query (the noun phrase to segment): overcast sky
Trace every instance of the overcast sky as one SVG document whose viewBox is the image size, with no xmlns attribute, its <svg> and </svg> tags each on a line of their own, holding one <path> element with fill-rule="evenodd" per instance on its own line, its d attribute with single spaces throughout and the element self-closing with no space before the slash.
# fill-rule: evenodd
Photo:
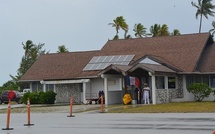
<svg viewBox="0 0 215 134">
<path fill-rule="evenodd" d="M 70 51 L 78 51 L 99 50 L 106 43 L 108 39 L 112 39 L 115 34 L 115 29 L 109 25 L 117 16 L 123 16 L 129 26 L 129 32 L 134 38 L 133 26 L 137 23 L 142 23 L 147 29 L 149 33 L 149 27 L 156 23 L 159 24 L 167 24 L 171 33 L 174 29 L 178 29 L 183 34 L 198 33 L 199 21 L 195 18 L 196 8 L 192 7 L 191 1 L 197 2 L 199 0 L 0 0 L 0 47 L 1 45 L 0 54 L 0 86 L 4 83 L 11 79 L 9 75 L 15 76 L 20 65 L 21 59 L 24 54 L 24 51 L 22 47 L 22 42 L 26 42 L 28 40 L 32 40 L 34 44 L 45 43 L 44 49 L 45 49 L 51 53 L 56 53 L 59 45 L 65 45 Z M 202 32 L 208 32 L 212 27 L 212 21 L 215 21 L 215 18 L 209 17 L 208 21 L 203 17 Z M 213 4 L 215 5 L 215 0 L 213 0 Z M 123 35 L 123 31 L 120 31 L 121 34 Z"/>
</svg>

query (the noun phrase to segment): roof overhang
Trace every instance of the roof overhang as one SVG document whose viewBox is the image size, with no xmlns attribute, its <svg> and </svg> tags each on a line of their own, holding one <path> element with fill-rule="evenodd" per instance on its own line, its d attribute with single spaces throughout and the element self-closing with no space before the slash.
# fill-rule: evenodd
<svg viewBox="0 0 215 134">
<path fill-rule="evenodd" d="M 177 74 L 186 74 L 184 75 L 189 74 L 208 74 L 206 75 L 211 74 L 215 74 L 215 72 L 180 72 Z"/>
<path fill-rule="evenodd" d="M 100 72 L 99 75 L 100 75 L 104 74 L 110 70 L 114 70 L 119 73 L 120 73 L 125 76 L 127 75 L 127 71 L 132 67 L 128 65 L 120 65 L 112 64 L 110 65 Z"/>
<path fill-rule="evenodd" d="M 175 73 L 177 72 L 167 67 L 162 65 L 152 64 L 140 63 L 142 64 L 138 64 L 130 69 L 129 68 L 129 72 L 132 72 L 137 69 L 140 68 L 149 72 L 153 74 L 157 72 L 173 73 Z"/>
<path fill-rule="evenodd" d="M 27 82 L 38 81 L 42 81 L 40 80 L 20 80 L 17 82 Z"/>
<path fill-rule="evenodd" d="M 53 81 L 40 81 L 41 84 L 65 84 L 78 83 L 86 83 L 90 81 L 90 79 L 82 79 L 78 80 L 67 80 Z"/>
</svg>

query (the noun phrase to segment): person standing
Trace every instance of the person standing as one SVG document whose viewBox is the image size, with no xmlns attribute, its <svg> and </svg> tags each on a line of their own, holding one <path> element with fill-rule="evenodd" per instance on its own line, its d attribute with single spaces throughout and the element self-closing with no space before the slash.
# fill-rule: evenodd
<svg viewBox="0 0 215 134">
<path fill-rule="evenodd" d="M 144 83 L 143 94 L 144 104 L 150 104 L 149 97 L 150 88 L 149 87 L 147 83 Z"/>
</svg>

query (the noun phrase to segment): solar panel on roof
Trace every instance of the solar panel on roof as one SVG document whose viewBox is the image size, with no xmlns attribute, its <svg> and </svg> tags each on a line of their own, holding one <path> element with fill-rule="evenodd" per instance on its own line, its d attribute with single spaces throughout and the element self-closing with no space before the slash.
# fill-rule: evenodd
<svg viewBox="0 0 215 134">
<path fill-rule="evenodd" d="M 97 68 L 98 68 L 100 64 L 94 64 L 92 68 L 90 69 L 93 70 L 97 70 Z"/>
<path fill-rule="evenodd" d="M 107 56 L 100 56 L 98 60 L 97 59 L 96 63 L 101 62 L 103 62 L 106 57 Z"/>
<path fill-rule="evenodd" d="M 95 63 L 98 59 L 100 57 L 97 56 L 95 57 L 93 57 L 90 61 L 89 63 Z"/>
<path fill-rule="evenodd" d="M 113 56 L 106 56 L 105 60 L 103 61 L 106 62 L 110 62 L 110 61 L 112 57 Z"/>
<path fill-rule="evenodd" d="M 111 56 L 97 56 L 93 57 L 90 61 L 85 67 L 83 70 L 101 70 L 112 64 L 125 65 L 129 65 L 129 64 L 133 58 L 135 56 L 133 55 L 115 55 Z"/>
<path fill-rule="evenodd" d="M 124 61 L 131 61 L 133 59 L 134 55 L 128 55 L 126 56 Z"/>
<path fill-rule="evenodd" d="M 118 58 L 117 56 L 114 56 L 112 57 L 110 62 L 116 62 Z"/>
<path fill-rule="evenodd" d="M 90 70 L 90 69 L 92 66 L 92 64 L 87 64 L 83 70 Z"/>
<path fill-rule="evenodd" d="M 126 57 L 127 56 L 119 56 L 117 61 L 120 62 L 120 61 L 124 61 Z"/>
</svg>

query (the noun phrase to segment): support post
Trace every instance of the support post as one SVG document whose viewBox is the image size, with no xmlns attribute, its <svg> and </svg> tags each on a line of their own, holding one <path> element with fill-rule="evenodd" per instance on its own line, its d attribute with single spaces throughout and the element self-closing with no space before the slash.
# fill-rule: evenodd
<svg viewBox="0 0 215 134">
<path fill-rule="evenodd" d="M 33 126 L 35 124 L 31 124 L 30 121 L 30 99 L 28 97 L 27 106 L 27 111 L 28 123 L 26 124 L 23 125 L 25 126 Z"/>
<path fill-rule="evenodd" d="M 100 98 L 101 100 L 101 113 L 104 113 L 104 99 L 103 94 Z"/>
<path fill-rule="evenodd" d="M 10 118 L 10 114 L 11 104 L 11 100 L 9 99 L 7 111 L 7 115 L 6 128 L 2 128 L 2 130 L 13 130 L 13 128 L 9 128 Z"/>
<path fill-rule="evenodd" d="M 70 115 L 66 116 L 69 117 L 74 117 L 76 116 L 72 115 L 72 111 L 73 103 L 73 97 L 71 95 L 70 100 Z"/>
</svg>

